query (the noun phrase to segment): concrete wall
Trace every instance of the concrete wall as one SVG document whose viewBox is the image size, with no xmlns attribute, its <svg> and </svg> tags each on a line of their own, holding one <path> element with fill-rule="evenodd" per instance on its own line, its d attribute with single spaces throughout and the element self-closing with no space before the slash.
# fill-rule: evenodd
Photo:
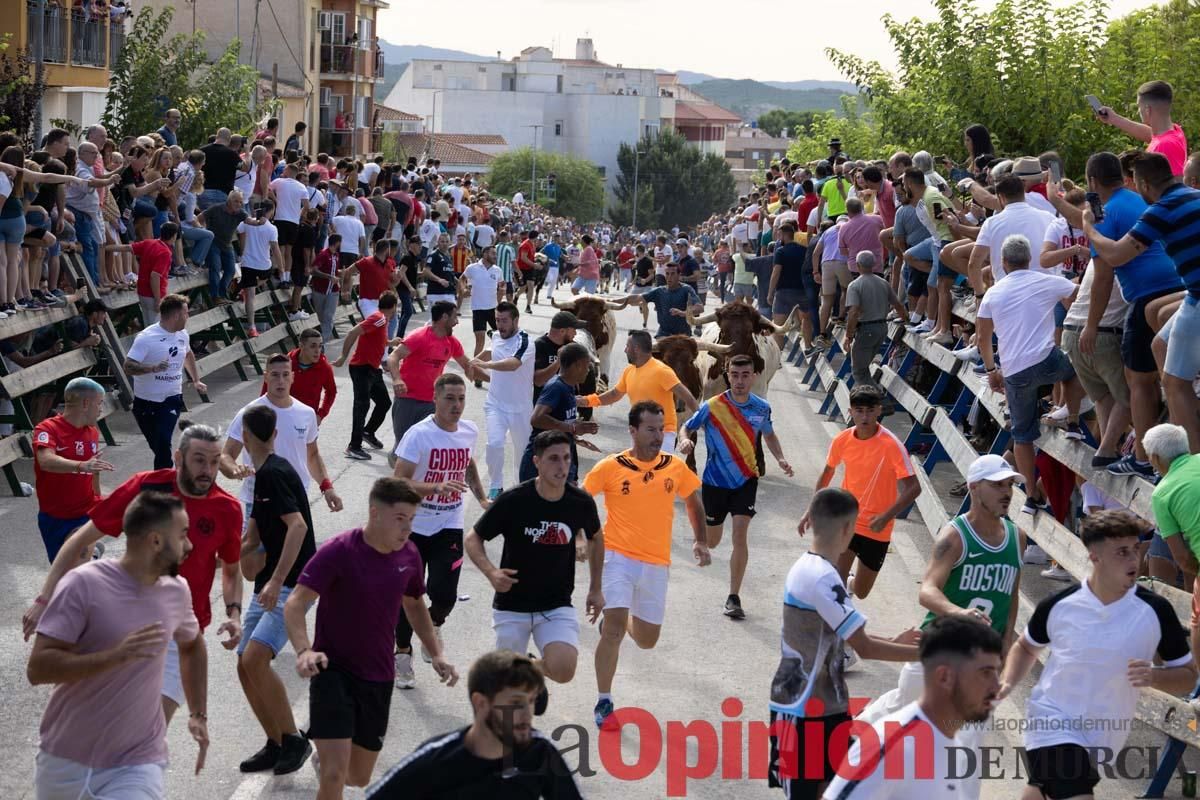
<svg viewBox="0 0 1200 800">
<path fill-rule="evenodd" d="M 104 110 L 107 90 L 88 87 L 48 87 L 43 97 L 42 132 L 48 131 L 52 127 L 50 119 L 66 119 L 78 124 L 84 129 L 93 124 L 99 122 Z"/>
</svg>

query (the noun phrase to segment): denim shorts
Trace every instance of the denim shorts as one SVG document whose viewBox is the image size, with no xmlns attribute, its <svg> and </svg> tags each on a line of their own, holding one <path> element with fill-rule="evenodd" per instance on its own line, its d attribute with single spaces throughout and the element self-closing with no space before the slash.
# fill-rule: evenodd
<svg viewBox="0 0 1200 800">
<path fill-rule="evenodd" d="M 1153 354 L 1151 346 L 1155 333 L 1146 320 L 1145 311 L 1149 303 L 1163 296 L 1174 293 L 1175 288 L 1151 294 L 1130 303 L 1127 309 L 1124 323 L 1121 347 L 1122 362 L 1126 368 L 1134 372 L 1146 373 L 1158 371 L 1158 366 Z"/>
<path fill-rule="evenodd" d="M 1178 310 L 1157 334 L 1158 338 L 1168 343 L 1167 353 L 1163 372 L 1174 377 L 1189 381 L 1194 380 L 1200 370 L 1200 301 L 1200 297 L 1189 293 Z"/>
<path fill-rule="evenodd" d="M 574 280 L 572 287 L 573 290 L 581 290 L 593 295 L 596 291 L 598 286 L 598 279 L 592 279 L 579 277 Z"/>
<path fill-rule="evenodd" d="M 1074 377 L 1075 373 L 1066 355 L 1055 346 L 1043 361 L 1004 379 L 1005 391 L 1011 422 L 1011 435 L 1015 442 L 1028 444 L 1036 441 L 1040 434 L 1038 407 L 1039 388 Z"/>
<path fill-rule="evenodd" d="M 9 218 L 0 218 L 0 242 L 8 244 L 21 244 L 24 239 L 26 228 L 26 221 L 23 215 Z"/>
<path fill-rule="evenodd" d="M 1162 559 L 1174 564 L 1176 563 L 1169 545 L 1156 529 L 1153 534 L 1148 551 L 1149 556 Z"/>
<path fill-rule="evenodd" d="M 153 219 L 158 216 L 158 210 L 153 202 L 143 198 L 138 198 L 134 203 L 132 210 L 133 218 L 148 218 Z"/>
<path fill-rule="evenodd" d="M 1062 329 L 1067 314 L 1067 310 L 1061 302 L 1055 304 L 1053 308 L 1054 320 L 1056 329 Z"/>
<path fill-rule="evenodd" d="M 733 284 L 733 293 L 735 298 L 742 299 L 748 299 L 752 300 L 755 296 L 755 285 L 752 283 L 748 284 Z"/>
<path fill-rule="evenodd" d="M 277 655 L 289 641 L 282 609 L 293 588 L 284 586 L 280 591 L 278 600 L 273 610 L 268 612 L 260 605 L 257 593 L 253 595 L 243 620 L 243 635 L 238 645 L 237 651 L 239 655 L 244 653 L 250 641 L 255 641 L 271 650 L 273 655 Z"/>
<path fill-rule="evenodd" d="M 802 312 L 808 313 L 808 301 L 804 289 L 776 289 L 772 310 L 772 313 L 777 316 L 785 316 L 791 314 L 792 310 L 798 306 L 801 307 Z"/>
</svg>

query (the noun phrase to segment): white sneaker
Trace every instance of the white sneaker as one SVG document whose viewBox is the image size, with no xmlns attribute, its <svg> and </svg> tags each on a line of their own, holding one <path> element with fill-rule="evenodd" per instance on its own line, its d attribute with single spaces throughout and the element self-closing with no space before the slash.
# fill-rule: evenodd
<svg viewBox="0 0 1200 800">
<path fill-rule="evenodd" d="M 1073 576 L 1059 565 L 1055 563 L 1048 568 L 1041 571 L 1042 577 L 1053 580 L 1068 582 L 1074 580 Z"/>
<path fill-rule="evenodd" d="M 927 318 L 914 328 L 911 332 L 918 334 L 930 333 L 935 327 L 935 322 Z"/>
<path fill-rule="evenodd" d="M 922 320 L 922 315 L 916 312 L 910 312 L 909 317 L 909 324 L 918 325 Z"/>
<path fill-rule="evenodd" d="M 1051 421 L 1060 422 L 1065 421 L 1068 416 L 1068 410 L 1066 404 L 1055 408 L 1044 416 L 1045 418 Z"/>
<path fill-rule="evenodd" d="M 422 658 L 425 663 L 430 664 L 432 663 L 432 655 L 422 643 L 420 650 Z M 435 627 L 435 634 L 439 643 L 444 653 L 444 646 L 440 627 Z"/>
<path fill-rule="evenodd" d="M 299 311 L 288 314 L 288 321 L 302 321 L 308 318 L 308 315 L 302 311 Z"/>
<path fill-rule="evenodd" d="M 395 653 L 395 687 L 399 689 L 413 689 L 415 686 L 415 676 L 412 663 L 412 653 Z"/>
<path fill-rule="evenodd" d="M 953 351 L 953 355 L 960 361 L 971 361 L 975 359 L 979 356 L 979 350 L 977 346 L 969 346 Z"/>
<path fill-rule="evenodd" d="M 844 650 L 842 667 L 843 671 L 847 671 L 853 667 L 857 663 L 858 659 L 857 655 L 848 645 Z"/>
<path fill-rule="evenodd" d="M 1047 553 L 1038 545 L 1034 543 L 1030 543 L 1026 548 L 1023 557 L 1023 563 L 1029 565 L 1034 565 L 1039 566 L 1048 564 L 1050 559 Z"/>
</svg>

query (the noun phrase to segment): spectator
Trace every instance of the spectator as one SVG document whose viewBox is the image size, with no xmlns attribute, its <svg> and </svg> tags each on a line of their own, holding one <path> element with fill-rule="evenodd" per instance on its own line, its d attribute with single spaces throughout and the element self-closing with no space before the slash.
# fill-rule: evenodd
<svg viewBox="0 0 1200 800">
<path fill-rule="evenodd" d="M 177 224 L 168 222 L 162 226 L 159 238 L 139 241 L 128 247 L 134 254 L 138 263 L 138 286 L 137 291 L 144 326 L 149 326 L 159 321 L 159 305 L 168 293 L 168 284 L 175 239 L 179 229 Z"/>
<path fill-rule="evenodd" d="M 776 324 L 783 324 L 798 306 L 806 317 L 810 312 L 805 293 L 804 272 L 805 248 L 795 241 L 796 229 L 791 222 L 780 227 L 781 244 L 774 250 L 771 274 L 767 295 L 767 304 L 771 306 L 772 318 Z"/>
<path fill-rule="evenodd" d="M 865 214 L 863 203 L 857 196 L 846 200 L 847 223 L 838 234 L 839 253 L 846 256 L 847 264 L 856 266 L 850 267 L 851 272 L 857 272 L 857 255 L 864 251 L 873 253 L 876 265 L 883 262 L 883 254 L 880 236 L 885 225 L 883 218 L 876 214 Z"/>
<path fill-rule="evenodd" d="M 285 143 L 284 149 L 285 153 L 292 152 L 302 156 L 304 152 L 302 141 L 302 137 L 307 128 L 306 123 L 301 121 L 295 124 L 293 133 L 289 136 Z"/>
<path fill-rule="evenodd" d="M 856 385 L 871 385 L 883 389 L 870 373 L 874 357 L 878 353 L 887 333 L 886 316 L 890 307 L 902 318 L 905 313 L 905 308 L 888 282 L 874 272 L 877 262 L 875 254 L 864 249 L 856 255 L 856 265 L 860 274 L 849 285 L 846 295 L 848 313 L 846 327 L 846 343 L 850 350 L 853 377 Z"/>
<path fill-rule="evenodd" d="M 164 116 L 164 125 L 158 129 L 157 132 L 167 146 L 173 147 L 178 145 L 177 132 L 181 122 L 181 113 L 178 109 L 172 108 L 167 110 Z"/>
<path fill-rule="evenodd" d="M 1197 560 L 1200 556 L 1200 455 L 1190 454 L 1187 432 L 1180 425 L 1160 424 L 1147 431 L 1143 439 L 1147 454 L 1154 468 L 1162 477 L 1152 495 L 1152 507 L 1159 534 L 1168 545 L 1174 561 L 1193 578 L 1192 595 L 1192 637 L 1195 642 L 1200 635 L 1200 586 L 1194 583 L 1200 567 Z"/>
<path fill-rule="evenodd" d="M 1102 107 L 1095 113 L 1099 121 L 1116 127 L 1135 139 L 1148 143 L 1147 152 L 1161 154 L 1167 159 L 1172 176 L 1182 176 L 1187 156 L 1187 144 L 1184 132 L 1180 125 L 1172 121 L 1171 114 L 1173 98 L 1173 88 L 1168 82 L 1155 80 L 1142 84 L 1137 90 L 1137 105 L 1141 123 L 1135 122 L 1122 116 L 1106 105 Z"/>
<path fill-rule="evenodd" d="M 228 128 L 222 128 L 217 131 L 213 142 L 200 148 L 205 157 L 205 189 L 199 196 L 197 203 L 199 209 L 203 211 L 214 205 L 218 205 L 225 202 L 228 196 L 234 189 L 235 175 L 242 162 L 239 152 L 231 147 L 232 133 Z"/>
</svg>

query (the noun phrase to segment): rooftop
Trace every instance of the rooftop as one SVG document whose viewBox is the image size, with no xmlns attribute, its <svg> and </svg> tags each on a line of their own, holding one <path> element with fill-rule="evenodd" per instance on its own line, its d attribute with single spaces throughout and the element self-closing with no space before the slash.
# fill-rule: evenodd
<svg viewBox="0 0 1200 800">
<path fill-rule="evenodd" d="M 407 156 L 414 156 L 422 161 L 427 158 L 439 159 L 444 166 L 488 164 L 493 160 L 493 156 L 449 140 L 446 134 L 407 133 L 398 135 L 398 143 Z"/>
<path fill-rule="evenodd" d="M 717 123 L 737 123 L 742 121 L 739 116 L 713 103 L 704 103 L 678 100 L 675 104 L 675 120 L 680 121 L 697 121 Z"/>
<path fill-rule="evenodd" d="M 376 102 L 375 107 L 379 121 L 423 121 L 421 116 L 389 107 Z"/>
</svg>

